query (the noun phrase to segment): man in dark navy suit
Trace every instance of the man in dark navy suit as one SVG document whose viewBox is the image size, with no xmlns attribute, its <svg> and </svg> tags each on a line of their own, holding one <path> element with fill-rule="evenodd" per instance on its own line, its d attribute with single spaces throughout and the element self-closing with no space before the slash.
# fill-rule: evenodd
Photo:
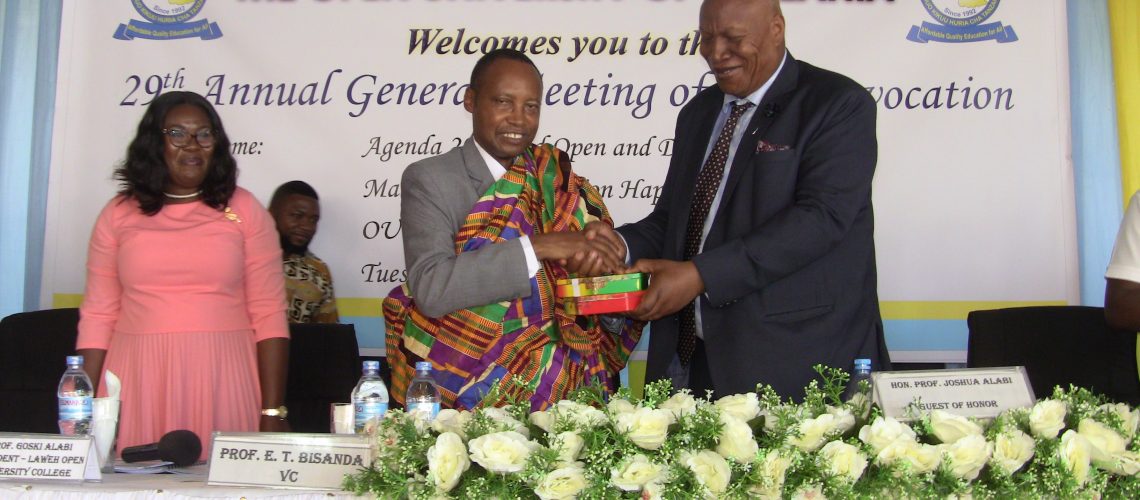
<svg viewBox="0 0 1140 500">
<path fill-rule="evenodd" d="M 782 396 L 802 399 L 804 387 L 816 376 L 812 365 L 821 364 L 850 370 L 855 358 L 870 358 L 875 370 L 889 367 L 877 297 L 871 187 L 877 154 L 875 104 L 865 89 L 847 77 L 796 60 L 784 49 L 785 22 L 777 0 L 704 0 L 700 12 L 701 51 L 718 84 L 700 93 L 680 111 L 676 124 L 675 147 L 659 203 L 644 220 L 618 228 L 636 270 L 653 274 L 643 302 L 631 315 L 652 321 L 646 380 L 669 378 L 701 395 L 709 388 L 718 396 L 755 390 L 756 383 L 771 384 Z"/>
</svg>

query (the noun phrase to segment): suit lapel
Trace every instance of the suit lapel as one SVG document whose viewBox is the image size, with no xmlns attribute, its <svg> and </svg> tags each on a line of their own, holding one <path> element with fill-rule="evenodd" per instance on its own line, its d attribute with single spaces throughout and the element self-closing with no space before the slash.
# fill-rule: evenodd
<svg viewBox="0 0 1140 500">
<path fill-rule="evenodd" d="M 745 171 L 752 167 L 751 160 L 756 153 L 756 147 L 774 121 L 778 119 L 781 111 L 785 110 L 798 81 L 798 64 L 789 52 L 781 72 L 761 101 L 759 107 L 754 113 L 736 150 L 717 213 L 726 205 Z"/>
<path fill-rule="evenodd" d="M 460 149 L 462 159 L 469 178 L 476 193 L 476 197 L 482 196 L 490 187 L 495 181 L 491 176 L 490 170 L 476 146 L 473 138 L 468 138 L 464 143 Z"/>
</svg>

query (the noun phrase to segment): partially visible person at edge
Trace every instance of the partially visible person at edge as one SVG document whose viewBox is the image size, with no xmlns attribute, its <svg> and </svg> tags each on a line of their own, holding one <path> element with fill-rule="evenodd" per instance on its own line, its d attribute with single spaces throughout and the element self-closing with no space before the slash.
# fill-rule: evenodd
<svg viewBox="0 0 1140 500">
<path fill-rule="evenodd" d="M 613 273 L 623 268 L 615 245 L 604 239 L 586 240 L 582 228 L 613 224 L 597 190 L 571 170 L 567 155 L 549 145 L 532 145 L 539 123 L 542 90 L 541 75 L 531 60 L 519 51 L 503 49 L 488 53 L 475 64 L 463 107 L 472 114 L 473 136 L 449 152 L 411 164 L 403 173 L 401 207 L 404 251 L 408 267 L 408 282 L 392 291 L 384 302 L 388 358 L 392 371 L 392 397 L 401 404 L 416 361 L 429 360 L 433 364 L 445 407 L 473 408 L 494 388 L 502 398 L 529 400 L 533 411 L 546 408 L 583 384 L 598 383 L 610 389 L 616 388 L 619 373 L 640 335 L 640 326 L 625 318 L 609 321 L 605 330 L 599 317 L 569 315 L 553 296 L 554 281 L 570 276 L 591 276 Z"/>
<path fill-rule="evenodd" d="M 286 288 L 287 319 L 292 323 L 337 323 L 339 319 L 331 274 L 327 265 L 310 251 L 308 247 L 316 233 L 321 213 L 318 195 L 310 185 L 300 180 L 294 180 L 283 184 L 276 189 L 270 201 L 269 210 L 275 221 L 283 253 L 283 266 Z"/>
<path fill-rule="evenodd" d="M 1132 196 L 1119 227 L 1109 265 L 1106 271 L 1105 312 L 1107 323 L 1114 328 L 1140 332 L 1140 191 L 1136 191 Z"/>
<path fill-rule="evenodd" d="M 121 191 L 104 206 L 96 221 L 89 244 L 85 296 L 81 308 L 77 346 L 100 396 L 105 396 L 104 369 L 113 372 L 122 382 L 118 449 L 156 442 L 168 431 L 191 429 L 203 442 L 202 460 L 209 456 L 213 431 L 287 431 L 284 403 L 289 344 L 279 241 L 270 215 L 248 191 L 236 186 L 237 168 L 222 121 L 208 101 L 193 92 L 167 92 L 156 98 L 146 109 L 123 164 L 114 172 Z"/>
<path fill-rule="evenodd" d="M 863 87 L 845 76 L 794 59 L 785 47 L 785 22 L 778 0 L 704 0 L 699 12 L 700 52 L 718 83 L 694 97 L 678 114 L 673 152 L 658 204 L 646 218 L 618 229 L 635 264 L 632 270 L 651 273 L 650 287 L 632 316 L 652 321 L 646 380 L 668 379 L 701 395 L 710 389 L 716 397 L 755 390 L 757 383 L 771 385 L 782 397 L 802 398 L 809 382 L 818 377 L 812 366 L 819 364 L 850 371 L 855 358 L 870 358 L 874 370 L 890 368 L 878 305 L 871 188 L 877 153 L 875 103 Z M 598 236 L 614 238 L 600 227 Z"/>
</svg>

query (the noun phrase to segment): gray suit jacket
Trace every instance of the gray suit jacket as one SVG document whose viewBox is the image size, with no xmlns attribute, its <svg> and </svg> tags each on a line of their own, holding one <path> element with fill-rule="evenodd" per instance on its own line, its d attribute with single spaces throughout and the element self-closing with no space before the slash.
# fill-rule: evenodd
<svg viewBox="0 0 1140 500">
<path fill-rule="evenodd" d="M 524 250 L 519 239 L 503 242 L 460 254 L 455 252 L 455 240 L 459 229 L 476 201 L 495 181 L 472 139 L 468 138 L 464 144 L 443 154 L 413 163 L 403 173 L 401 183 L 401 214 L 405 260 L 408 270 L 408 284 L 419 310 L 430 317 L 439 317 L 458 310 L 528 296 L 531 291 Z"/>
</svg>

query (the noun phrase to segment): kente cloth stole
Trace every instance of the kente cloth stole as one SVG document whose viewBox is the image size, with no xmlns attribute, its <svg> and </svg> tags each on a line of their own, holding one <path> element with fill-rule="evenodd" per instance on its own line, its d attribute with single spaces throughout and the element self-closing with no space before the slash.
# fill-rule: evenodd
<svg viewBox="0 0 1140 500">
<path fill-rule="evenodd" d="M 530 401 L 532 411 L 545 409 L 582 385 L 597 383 L 606 388 L 616 387 L 618 375 L 640 337 L 643 324 L 627 319 L 617 334 L 606 332 L 595 316 L 570 316 L 554 298 L 554 281 L 569 276 L 566 270 L 555 263 L 542 262 L 542 267 L 530 281 L 531 294 L 527 297 L 456 311 L 439 318 L 429 318 L 418 310 L 407 284 L 394 288 L 383 302 L 386 333 L 387 359 L 391 368 L 392 398 L 402 404 L 416 361 L 431 360 L 444 408 L 474 408 L 495 387 L 501 398 L 489 403 L 504 403 L 510 399 Z M 565 153 L 547 144 L 528 147 L 475 204 L 460 229 L 455 242 L 457 253 L 475 251 L 486 245 L 558 231 L 578 231 L 594 219 L 613 224 L 599 193 L 587 180 L 572 173 Z"/>
</svg>

